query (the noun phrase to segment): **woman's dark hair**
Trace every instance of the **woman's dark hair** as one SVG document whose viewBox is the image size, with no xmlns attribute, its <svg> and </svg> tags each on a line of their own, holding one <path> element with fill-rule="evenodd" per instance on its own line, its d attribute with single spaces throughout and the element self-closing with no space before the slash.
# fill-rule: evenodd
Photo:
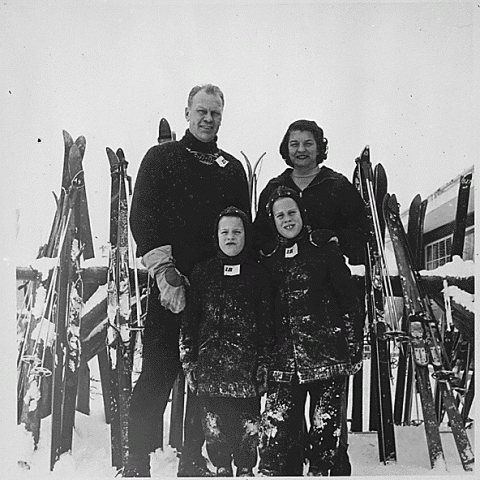
<svg viewBox="0 0 480 480">
<path fill-rule="evenodd" d="M 317 164 L 321 164 L 327 158 L 328 146 L 328 141 L 324 136 L 323 130 L 317 125 L 315 121 L 305 120 L 297 120 L 290 125 L 287 130 L 280 145 L 279 152 L 282 157 L 289 166 L 294 167 L 289 156 L 288 144 L 291 131 L 308 131 L 312 133 L 316 142 L 318 151 L 316 160 Z"/>
</svg>

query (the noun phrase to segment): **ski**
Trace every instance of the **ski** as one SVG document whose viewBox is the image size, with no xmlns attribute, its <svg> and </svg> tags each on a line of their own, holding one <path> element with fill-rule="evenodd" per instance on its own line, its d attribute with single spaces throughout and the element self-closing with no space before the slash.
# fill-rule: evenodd
<svg viewBox="0 0 480 480">
<path fill-rule="evenodd" d="M 79 200 L 76 205 L 76 218 L 78 218 L 78 236 L 82 244 L 82 256 L 84 260 L 90 259 L 94 257 L 93 240 L 92 238 L 91 225 L 89 214 L 86 190 L 85 181 L 78 193 Z M 75 143 L 79 149 L 82 160 L 83 160 L 86 147 L 86 140 L 84 136 L 79 136 L 75 141 Z"/>
<path fill-rule="evenodd" d="M 412 390 L 413 390 L 413 365 L 411 359 L 411 343 L 403 341 L 400 347 L 394 408 L 394 420 L 396 425 L 402 424 L 402 412 L 403 414 L 403 423 L 410 426 L 411 418 Z M 410 203 L 407 230 L 407 236 L 415 267 L 419 270 L 421 268 L 423 257 L 423 228 L 427 204 L 427 200 L 422 201 L 421 196 L 417 194 Z M 405 314 L 402 324 L 402 331 L 408 331 L 408 319 Z"/>
<path fill-rule="evenodd" d="M 81 318 L 81 312 L 83 304 L 83 284 L 80 274 L 80 257 L 83 252 L 84 245 L 81 234 L 81 225 L 84 220 L 80 214 L 80 210 L 88 211 L 87 205 L 80 209 L 82 203 L 82 194 L 85 190 L 85 183 L 82 162 L 84 149 L 76 144 L 70 148 L 69 156 L 70 174 L 72 181 L 75 185 L 75 197 L 73 206 L 75 210 L 73 214 L 69 245 L 70 249 L 69 254 L 70 269 L 66 326 L 66 342 L 64 384 L 63 414 L 62 423 L 62 453 L 71 450 L 77 398 L 81 350 L 80 334 Z"/>
<path fill-rule="evenodd" d="M 241 153 L 244 158 L 247 169 L 247 177 L 250 197 L 252 209 L 252 219 L 255 217 L 258 205 L 257 206 L 258 194 L 257 189 L 258 179 L 263 159 L 266 154 L 266 151 L 259 157 L 255 163 L 252 163 L 242 150 Z"/>
<path fill-rule="evenodd" d="M 131 315 L 128 246 L 128 213 L 126 183 L 128 179 L 126 171 L 127 163 L 122 150 L 118 149 L 116 153 L 107 147 L 107 154 L 110 165 L 111 179 L 110 247 L 110 251 L 107 284 L 107 309 L 108 323 L 107 338 L 110 382 L 109 387 L 112 458 L 112 465 L 120 470 L 126 466 L 128 461 L 128 411 L 131 392 L 131 381 L 132 367 L 130 321 Z"/>
<path fill-rule="evenodd" d="M 384 210 L 386 219 L 393 245 L 401 282 L 404 300 L 409 321 L 413 358 L 418 387 L 421 399 L 428 447 L 432 468 L 446 467 L 429 376 L 429 368 L 433 367 L 435 377 L 439 383 L 440 392 L 448 414 L 450 425 L 464 470 L 473 470 L 474 456 L 464 426 L 462 418 L 455 406 L 452 390 L 453 373 L 451 369 L 449 360 L 446 356 L 445 351 L 437 321 L 433 314 L 430 300 L 422 288 L 421 280 L 413 264 L 413 257 L 409 248 L 406 235 L 400 219 L 399 208 L 396 198 L 394 195 L 385 197 Z"/>
<path fill-rule="evenodd" d="M 463 251 L 464 245 L 466 224 L 470 192 L 470 188 L 472 180 L 472 173 L 470 173 L 460 178 L 457 206 L 455 221 L 454 231 L 453 235 L 451 256 L 457 255 L 463 258 Z"/>
<path fill-rule="evenodd" d="M 367 145 L 362 152 L 361 156 L 357 159 L 359 180 L 357 184 L 361 195 L 365 203 L 371 231 L 366 248 L 366 260 L 365 281 L 366 303 L 371 345 L 371 401 L 374 405 L 375 410 L 370 410 L 371 429 L 377 430 L 380 461 L 387 463 L 396 460 L 396 451 L 390 382 L 390 364 L 389 341 L 385 319 L 386 277 L 387 277 L 384 250 L 384 225 L 383 231 L 377 206 L 382 200 L 387 191 L 387 180 L 383 167 L 377 170 L 377 175 L 374 183 L 374 174 L 370 160 L 370 151 Z"/>
<path fill-rule="evenodd" d="M 71 336 L 73 329 L 69 328 L 70 321 L 80 312 L 70 312 L 72 295 L 77 303 L 78 299 L 73 290 L 78 277 L 77 263 L 78 259 L 78 252 L 75 248 L 75 203 L 77 194 L 83 183 L 83 172 L 81 164 L 81 154 L 79 148 L 75 144 L 70 147 L 68 156 L 69 160 L 68 175 L 70 179 L 70 186 L 64 193 L 63 198 L 62 213 L 60 217 L 59 240 L 55 243 L 58 248 L 59 261 L 56 285 L 57 302 L 55 306 L 55 335 L 53 376 L 52 411 L 52 425 L 50 467 L 52 471 L 60 455 L 71 448 L 71 443 L 68 439 L 74 425 L 68 425 L 72 418 L 68 414 L 69 397 L 71 393 L 70 382 L 74 381 L 69 374 L 71 369 L 67 362 L 79 358 L 78 343 Z M 74 308 L 79 308 L 81 301 Z"/>
</svg>

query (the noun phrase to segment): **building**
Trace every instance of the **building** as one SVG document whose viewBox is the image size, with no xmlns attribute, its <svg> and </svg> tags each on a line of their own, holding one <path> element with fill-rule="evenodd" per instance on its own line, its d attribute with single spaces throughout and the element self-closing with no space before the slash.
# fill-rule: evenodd
<svg viewBox="0 0 480 480">
<path fill-rule="evenodd" d="M 474 236 L 475 232 L 474 211 L 474 166 L 472 166 L 438 189 L 427 198 L 427 206 L 424 225 L 423 248 L 422 269 L 432 270 L 450 261 L 457 205 L 457 200 L 459 191 L 460 179 L 467 174 L 472 173 L 469 201 L 467 212 L 466 229 L 463 256 L 463 260 L 474 260 Z M 405 226 L 408 219 L 408 209 L 401 214 Z"/>
</svg>

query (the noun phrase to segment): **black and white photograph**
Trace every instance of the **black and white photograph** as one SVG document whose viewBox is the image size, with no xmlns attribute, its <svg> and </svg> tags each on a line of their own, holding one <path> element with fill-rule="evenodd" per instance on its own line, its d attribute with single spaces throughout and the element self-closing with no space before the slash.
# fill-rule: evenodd
<svg viewBox="0 0 480 480">
<path fill-rule="evenodd" d="M 468 1 L 427 1 L 119 0 L 6 0 L 0 4 L 0 85 L 2 181 L 0 191 L 3 319 L 1 423 L 5 479 L 265 477 L 473 476 L 475 471 L 475 286 L 476 282 L 475 167 L 478 159 L 480 3 Z"/>
</svg>

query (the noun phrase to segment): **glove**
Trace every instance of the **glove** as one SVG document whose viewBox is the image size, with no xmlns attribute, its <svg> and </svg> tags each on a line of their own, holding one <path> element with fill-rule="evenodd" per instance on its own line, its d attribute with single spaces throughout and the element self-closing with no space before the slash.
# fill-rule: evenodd
<svg viewBox="0 0 480 480">
<path fill-rule="evenodd" d="M 257 388 L 259 396 L 261 396 L 268 391 L 267 385 L 268 371 L 267 367 L 264 362 L 260 362 L 257 367 L 255 381 L 256 379 Z"/>
<path fill-rule="evenodd" d="M 310 234 L 310 239 L 315 245 L 320 246 L 327 244 L 331 241 L 335 241 L 338 246 L 339 242 L 337 237 L 333 231 L 328 229 L 315 229 Z"/>
<path fill-rule="evenodd" d="M 185 285 L 189 285 L 188 279 L 175 268 L 170 245 L 167 245 L 153 249 L 142 257 L 142 263 L 148 270 L 151 276 L 155 279 L 160 292 L 159 299 L 162 306 L 167 309 L 176 314 L 181 312 L 185 307 Z"/>
<path fill-rule="evenodd" d="M 350 341 L 349 343 L 348 341 L 348 346 L 350 362 L 353 364 L 357 363 L 362 360 L 362 354 L 359 342 L 357 341 Z"/>
<path fill-rule="evenodd" d="M 182 365 L 184 373 L 188 386 L 193 394 L 196 395 L 197 393 L 198 388 L 198 384 L 196 376 L 196 372 L 197 364 L 194 362 L 187 362 Z"/>
</svg>

